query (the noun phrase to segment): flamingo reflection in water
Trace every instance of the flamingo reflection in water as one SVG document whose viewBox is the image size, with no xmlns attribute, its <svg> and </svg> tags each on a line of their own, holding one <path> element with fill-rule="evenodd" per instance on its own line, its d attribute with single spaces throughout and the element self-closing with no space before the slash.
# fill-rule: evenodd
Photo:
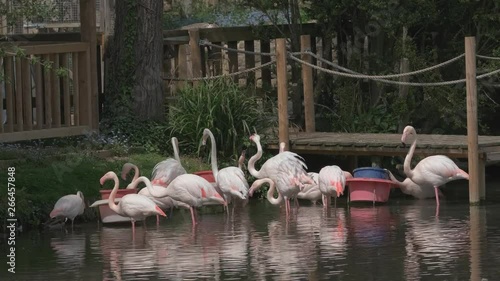
<svg viewBox="0 0 500 281">
<path fill-rule="evenodd" d="M 81 278 L 79 269 L 84 266 L 85 256 L 85 252 L 86 240 L 85 235 L 81 234 L 73 234 L 71 235 L 59 235 L 50 239 L 50 245 L 53 250 L 60 268 L 66 273 L 71 273 L 73 277 Z"/>
</svg>

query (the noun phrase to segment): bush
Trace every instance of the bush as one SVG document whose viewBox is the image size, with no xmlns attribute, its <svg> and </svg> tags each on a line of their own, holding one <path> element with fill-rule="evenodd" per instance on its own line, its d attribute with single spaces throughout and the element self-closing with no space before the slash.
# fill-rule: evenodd
<svg viewBox="0 0 500 281">
<path fill-rule="evenodd" d="M 199 83 L 196 87 L 186 87 L 180 91 L 178 100 L 170 109 L 168 129 L 171 135 L 179 138 L 179 145 L 189 152 L 196 152 L 202 136 L 203 128 L 210 128 L 216 140 L 219 154 L 223 157 L 239 155 L 242 145 L 254 131 L 261 132 L 268 126 L 273 125 L 266 121 L 266 112 L 256 96 L 247 94 L 246 90 L 242 89 L 230 79 L 218 79 Z"/>
</svg>

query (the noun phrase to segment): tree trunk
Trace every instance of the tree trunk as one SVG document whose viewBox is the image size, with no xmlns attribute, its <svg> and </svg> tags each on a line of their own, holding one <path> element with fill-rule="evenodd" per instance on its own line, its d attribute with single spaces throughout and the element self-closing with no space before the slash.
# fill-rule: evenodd
<svg viewBox="0 0 500 281">
<path fill-rule="evenodd" d="M 106 68 L 106 88 L 103 116 L 107 122 L 117 123 L 123 121 L 124 125 L 134 119 L 143 120 L 153 119 L 158 120 L 164 116 L 163 82 L 161 77 L 162 63 L 162 24 L 163 0 L 158 0 L 125 0 L 116 2 L 114 35 L 107 48 Z"/>
<path fill-rule="evenodd" d="M 135 98 L 135 105 L 134 110 L 136 115 L 142 120 L 153 119 L 160 120 L 164 115 L 164 86 L 161 75 L 162 71 L 162 55 L 163 45 L 162 24 L 163 4 L 163 0 L 138 0 L 138 14 L 137 39 L 135 42 L 136 82 L 134 94 Z"/>
</svg>

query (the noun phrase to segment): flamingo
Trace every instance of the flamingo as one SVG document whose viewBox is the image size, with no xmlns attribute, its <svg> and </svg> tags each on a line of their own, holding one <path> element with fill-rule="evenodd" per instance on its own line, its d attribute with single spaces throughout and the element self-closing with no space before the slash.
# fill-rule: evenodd
<svg viewBox="0 0 500 281">
<path fill-rule="evenodd" d="M 409 136 L 414 134 L 414 140 L 406 157 L 404 163 L 404 171 L 407 177 L 411 179 L 416 185 L 425 186 L 429 185 L 434 187 L 436 202 L 436 217 L 439 213 L 439 192 L 438 187 L 451 181 L 459 179 L 469 179 L 469 175 L 461 169 L 448 157 L 444 155 L 435 155 L 429 156 L 423 159 L 417 164 L 413 170 L 411 168 L 411 161 L 416 147 L 417 139 L 417 135 L 415 129 L 411 126 L 406 126 L 401 137 L 401 142 L 405 145 Z"/>
<path fill-rule="evenodd" d="M 323 204 L 325 208 L 328 208 L 330 204 L 330 198 L 335 195 L 335 208 L 336 206 L 336 198 L 343 194 L 346 182 L 346 178 L 344 172 L 341 168 L 335 165 L 330 166 L 326 166 L 321 169 L 319 173 L 318 180 L 320 190 L 323 195 Z"/>
<path fill-rule="evenodd" d="M 125 217 L 130 217 L 132 225 L 132 231 L 135 238 L 135 220 L 144 220 L 148 216 L 154 215 L 158 214 L 166 217 L 166 215 L 152 200 L 145 196 L 137 194 L 128 194 L 122 197 L 119 203 L 117 205 L 114 201 L 117 192 L 119 188 L 119 180 L 117 176 L 114 172 L 110 171 L 103 176 L 100 180 L 100 184 L 103 185 L 106 181 L 111 179 L 114 180 L 115 185 L 109 197 L 109 201 L 108 202 L 109 208 L 118 214 Z M 137 183 L 142 180 L 146 177 L 140 177 L 133 183 Z"/>
<path fill-rule="evenodd" d="M 243 150 L 242 151 L 238 160 L 238 168 L 242 170 L 243 171 L 244 162 L 245 158 L 246 151 L 245 149 Z"/>
<path fill-rule="evenodd" d="M 254 134 L 249 138 L 257 145 L 257 153 L 249 159 L 248 166 L 248 170 L 251 175 L 258 179 L 265 178 L 269 178 L 276 181 L 276 177 L 278 170 L 279 165 L 283 162 L 288 162 L 290 167 L 296 167 L 304 172 L 299 175 L 302 183 L 314 183 L 312 179 L 307 176 L 305 170 L 307 167 L 302 157 L 295 153 L 289 151 L 285 151 L 276 155 L 269 159 L 264 163 L 258 172 L 255 168 L 255 164 L 262 156 L 263 151 L 260 142 L 260 137 L 258 134 Z"/>
<path fill-rule="evenodd" d="M 419 185 L 415 183 L 409 178 L 407 178 L 402 182 L 396 179 L 394 175 L 389 170 L 385 169 L 389 175 L 390 178 L 393 183 L 400 187 L 403 193 L 410 195 L 418 199 L 435 198 L 435 193 L 434 189 L 432 185 Z M 438 192 L 440 197 L 444 196 L 440 190 Z"/>
<path fill-rule="evenodd" d="M 315 206 L 317 201 L 318 200 L 322 198 L 322 194 L 320 190 L 319 191 L 318 181 L 319 173 L 311 172 L 307 174 L 314 182 L 314 184 L 305 184 L 303 189 L 297 194 L 297 198 L 302 199 L 310 200 Z"/>
<path fill-rule="evenodd" d="M 56 217 L 64 217 L 66 222 L 68 218 L 71 220 L 72 226 L 72 231 L 75 217 L 83 214 L 85 208 L 84 197 L 83 193 L 81 191 L 77 191 L 76 195 L 74 194 L 66 195 L 58 199 L 54 206 L 53 210 L 50 213 L 50 218 L 52 219 Z"/>
<path fill-rule="evenodd" d="M 169 158 L 156 164 L 152 172 L 152 183 L 155 184 L 166 186 L 174 179 L 178 176 L 187 173 L 185 169 L 180 162 L 178 147 L 178 141 L 176 137 L 172 137 L 171 141 L 172 143 L 174 154 L 175 159 Z"/>
<path fill-rule="evenodd" d="M 228 204 L 231 202 L 233 197 L 242 199 L 243 200 L 247 200 L 249 185 L 242 170 L 237 167 L 226 167 L 218 171 L 217 163 L 217 159 L 216 146 L 215 139 L 212 133 L 209 129 L 205 128 L 203 132 L 202 145 L 206 145 L 206 141 L 210 136 L 211 144 L 211 162 L 213 175 L 216 180 L 216 189 L 218 190 L 219 194 L 223 196 L 225 200 Z M 234 211 L 234 203 L 233 205 L 233 213 Z M 230 209 L 227 209 L 228 214 Z"/>
<path fill-rule="evenodd" d="M 127 175 L 133 168 L 134 172 L 134 176 L 131 182 L 126 188 L 127 189 L 131 189 L 134 187 L 131 187 L 132 183 L 140 176 L 139 168 L 135 165 L 131 163 L 125 163 L 122 168 L 121 177 L 124 181 L 125 179 L 126 181 Z"/>
<path fill-rule="evenodd" d="M 184 174 L 177 177 L 170 183 L 168 187 L 161 190 L 151 188 L 152 184 L 148 179 L 144 177 L 143 181 L 146 185 L 153 196 L 158 197 L 163 197 L 167 196 L 172 198 L 173 200 L 188 204 L 191 212 L 193 227 L 196 223 L 194 207 L 200 207 L 207 203 L 213 203 L 227 205 L 223 198 L 217 193 L 212 184 L 202 177 L 192 174 Z"/>
<path fill-rule="evenodd" d="M 278 191 L 278 197 L 274 199 L 274 194 L 276 190 L 274 181 L 273 181 L 269 178 L 265 178 L 261 179 L 255 180 L 249 190 L 249 196 L 252 196 L 255 191 L 256 190 L 262 187 L 263 184 L 268 183 L 270 186 L 267 192 L 267 197 L 266 197 L 269 202 L 274 205 L 278 205 L 282 203 L 283 201 L 283 197 Z"/>
</svg>

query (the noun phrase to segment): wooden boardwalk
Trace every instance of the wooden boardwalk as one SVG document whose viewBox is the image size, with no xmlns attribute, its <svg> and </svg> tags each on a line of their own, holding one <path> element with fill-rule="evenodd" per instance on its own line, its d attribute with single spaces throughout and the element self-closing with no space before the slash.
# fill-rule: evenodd
<svg viewBox="0 0 500 281">
<path fill-rule="evenodd" d="M 299 133 L 289 133 L 290 143 L 290 151 L 306 154 L 330 154 L 360 156 L 404 156 L 408 153 L 410 145 L 403 147 L 401 140 L 401 134 L 383 134 L 319 132 L 311 133 L 299 132 Z M 414 155 L 425 156 L 439 154 L 443 154 L 455 158 L 468 158 L 468 149 L 467 136 L 463 135 L 436 135 L 418 134 L 417 147 Z M 488 164 L 500 161 L 500 136 L 479 136 L 479 157 L 484 164 Z M 267 148 L 274 149 L 278 149 L 278 138 L 273 138 L 268 141 Z"/>
</svg>

